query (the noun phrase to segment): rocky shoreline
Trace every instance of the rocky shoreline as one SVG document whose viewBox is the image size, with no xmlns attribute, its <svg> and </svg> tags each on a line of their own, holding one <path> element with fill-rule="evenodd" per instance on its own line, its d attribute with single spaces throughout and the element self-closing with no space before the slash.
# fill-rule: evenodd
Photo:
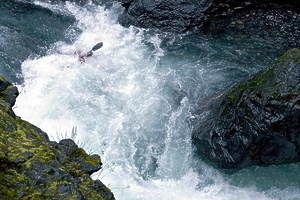
<svg viewBox="0 0 300 200">
<path fill-rule="evenodd" d="M 86 199 L 111 200 L 115 199 L 113 193 L 99 180 L 94 180 L 89 176 L 101 169 L 101 158 L 97 155 L 88 155 L 84 149 L 78 147 L 72 139 L 64 139 L 59 142 L 50 141 L 47 134 L 37 127 L 15 115 L 12 109 L 19 93 L 16 87 L 0 76 L 0 145 L 1 149 L 0 156 L 0 195 L 1 199 L 75 199 L 81 200 Z"/>
</svg>

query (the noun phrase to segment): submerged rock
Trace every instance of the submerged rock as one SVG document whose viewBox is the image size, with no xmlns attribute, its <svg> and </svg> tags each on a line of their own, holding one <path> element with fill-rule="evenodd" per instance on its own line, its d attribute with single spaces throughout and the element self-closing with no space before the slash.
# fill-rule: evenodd
<svg viewBox="0 0 300 200">
<path fill-rule="evenodd" d="M 196 155 L 200 156 L 216 167 L 225 172 L 232 173 L 249 166 L 255 165 L 262 166 L 266 166 L 274 164 L 280 164 L 291 163 L 300 161 L 300 49 L 292 49 L 286 53 L 275 62 L 273 66 L 266 70 L 256 74 L 248 80 L 235 85 L 227 92 L 214 102 L 209 113 L 200 123 L 192 134 L 192 140 L 196 150 Z"/>
<path fill-rule="evenodd" d="M 12 110 L 15 100 L 18 95 L 17 88 L 0 76 L 0 172 L 0 199 L 82 199 L 113 200 L 114 196 L 108 188 L 99 180 L 93 181 L 89 175 L 101 169 L 101 158 L 97 155 L 88 155 L 83 149 L 78 147 L 72 139 L 64 139 L 58 143 L 50 141 L 46 133 L 40 129 L 16 116 Z"/>
</svg>

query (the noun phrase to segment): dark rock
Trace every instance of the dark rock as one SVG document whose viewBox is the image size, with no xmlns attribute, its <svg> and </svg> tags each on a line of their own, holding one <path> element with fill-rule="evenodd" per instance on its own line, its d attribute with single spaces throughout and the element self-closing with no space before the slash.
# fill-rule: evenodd
<svg viewBox="0 0 300 200">
<path fill-rule="evenodd" d="M 60 151 L 64 152 L 59 155 L 59 158 L 61 162 L 66 163 L 67 166 L 70 161 L 71 160 L 76 161 L 81 170 L 89 174 L 90 175 L 100 170 L 102 165 L 100 156 L 98 155 L 88 155 L 82 148 L 78 148 L 78 147 L 74 141 L 70 139 L 63 139 L 58 143 L 57 147 Z"/>
<path fill-rule="evenodd" d="M 72 191 L 75 189 L 73 185 L 70 185 L 62 184 L 57 186 L 57 191 L 58 193 L 64 195 L 61 197 L 65 198 L 69 198 L 72 197 Z"/>
<path fill-rule="evenodd" d="M 9 103 L 10 107 L 12 108 L 14 105 L 16 101 L 16 99 L 19 94 L 17 87 L 13 86 L 10 82 L 5 79 L 1 77 L 0 78 L 0 98 L 4 100 L 5 102 Z"/>
<path fill-rule="evenodd" d="M 90 157 L 91 159 L 96 161 L 96 163 L 93 164 L 92 162 L 85 162 L 87 161 L 83 159 L 83 162 L 79 162 L 82 164 L 82 170 L 86 172 L 90 175 L 100 170 L 102 165 L 101 161 L 100 156 L 95 154 L 96 155 L 91 155 Z M 99 161 L 98 163 L 97 161 L 98 159 Z"/>
<path fill-rule="evenodd" d="M 105 199 L 112 200 L 114 199 L 114 197 L 112 193 L 106 191 L 107 189 L 107 188 L 100 180 L 96 180 L 94 185 L 94 189 L 100 193 L 102 193 L 106 194 Z"/>
<path fill-rule="evenodd" d="M 300 145 L 299 141 L 300 135 L 300 49 L 292 49 L 277 60 L 272 67 L 267 70 L 259 72 L 249 79 L 234 86 L 212 104 L 210 112 L 199 124 L 192 135 L 193 144 L 196 148 L 196 154 L 202 157 L 210 163 L 223 171 L 231 173 L 252 165 L 264 166 L 296 162 L 300 162 Z"/>
<path fill-rule="evenodd" d="M 201 1 L 175 0 L 158 0 L 154 1 L 150 0 L 134 0 L 130 1 L 126 0 L 120 1 L 124 7 L 125 5 L 126 11 L 119 18 L 120 23 L 125 26 L 132 25 L 147 28 L 158 28 L 162 30 L 167 31 L 183 32 L 197 26 L 200 26 L 203 20 L 204 16 L 204 12 L 208 9 L 209 3 L 208 1 Z"/>
<path fill-rule="evenodd" d="M 275 0 L 266 0 L 262 1 L 256 0 L 243 1 L 229 0 L 204 0 L 200 1 L 196 0 L 124 0 L 117 0 L 124 6 L 125 10 L 123 14 L 119 17 L 119 22 L 123 25 L 127 27 L 131 25 L 146 28 L 155 28 L 163 31 L 172 32 L 177 32 L 181 33 L 189 31 L 209 31 L 216 32 L 225 31 L 228 29 L 238 31 L 241 27 L 243 32 L 248 27 L 257 31 L 270 32 L 274 35 L 283 34 L 282 39 L 291 34 L 294 42 L 291 46 L 296 47 L 299 43 L 300 38 L 299 33 L 299 21 L 300 1 L 294 0 L 283 1 Z"/>
<path fill-rule="evenodd" d="M 223 16 L 211 16 L 210 19 L 207 15 L 207 20 L 204 22 L 202 31 L 209 34 L 218 35 L 228 34 L 234 37 L 241 34 L 246 35 L 250 37 L 256 37 L 262 39 L 267 39 L 276 43 L 280 46 L 288 46 L 287 49 L 296 47 L 300 47 L 300 25 L 299 21 L 300 17 L 300 12 L 297 12 L 290 9 L 286 9 L 272 8 L 273 7 L 267 9 L 263 8 L 244 9 L 244 10 L 237 11 L 233 14 Z"/>
</svg>

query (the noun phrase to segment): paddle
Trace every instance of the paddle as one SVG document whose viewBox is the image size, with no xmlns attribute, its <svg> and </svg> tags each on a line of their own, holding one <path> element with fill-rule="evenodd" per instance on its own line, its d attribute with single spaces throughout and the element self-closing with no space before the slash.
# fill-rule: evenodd
<svg viewBox="0 0 300 200">
<path fill-rule="evenodd" d="M 103 42 L 99 42 L 101 43 L 98 43 L 92 47 L 91 51 L 95 51 L 99 49 L 103 46 Z"/>
</svg>

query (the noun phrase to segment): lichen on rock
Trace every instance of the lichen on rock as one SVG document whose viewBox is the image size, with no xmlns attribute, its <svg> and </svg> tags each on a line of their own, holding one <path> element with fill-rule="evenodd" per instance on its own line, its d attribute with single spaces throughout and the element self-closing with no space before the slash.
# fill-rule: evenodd
<svg viewBox="0 0 300 200">
<path fill-rule="evenodd" d="M 47 134 L 37 127 L 15 115 L 12 108 L 19 93 L 16 87 L 0 76 L 0 172 L 0 199 L 82 199 L 113 200 L 114 196 L 108 188 L 99 180 L 93 181 L 89 175 L 101 169 L 101 160 L 99 155 L 88 155 L 83 149 L 78 147 L 72 139 L 64 139 L 58 143 L 49 140 Z"/>
</svg>

